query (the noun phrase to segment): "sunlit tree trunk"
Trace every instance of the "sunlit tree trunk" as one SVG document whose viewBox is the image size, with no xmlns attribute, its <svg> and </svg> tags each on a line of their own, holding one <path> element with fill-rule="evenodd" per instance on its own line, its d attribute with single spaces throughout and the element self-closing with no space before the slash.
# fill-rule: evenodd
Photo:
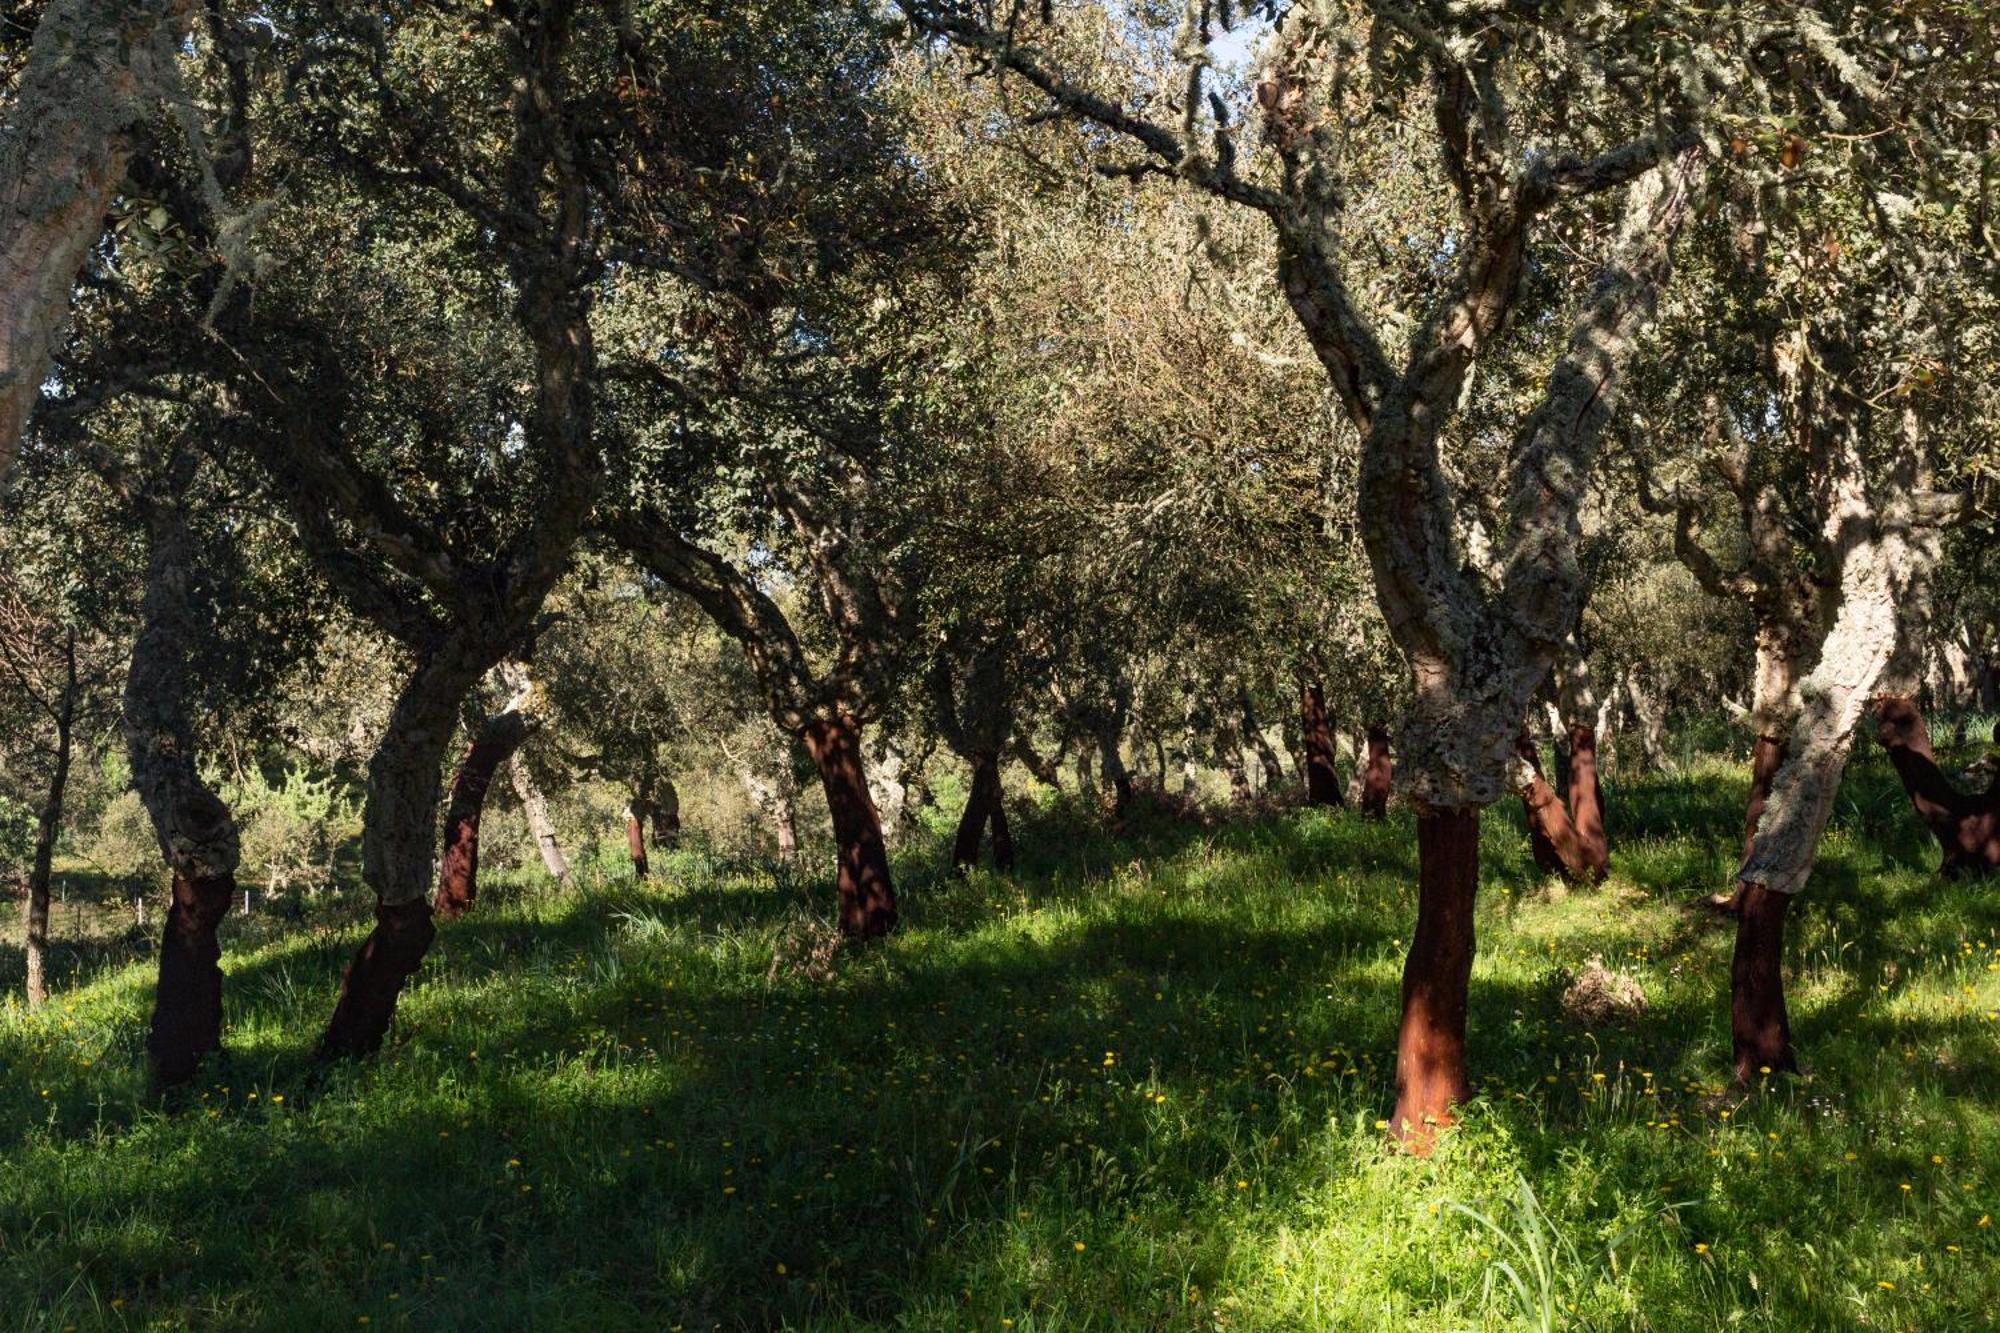
<svg viewBox="0 0 2000 1333">
<path fill-rule="evenodd" d="M 571 880 L 571 871 L 559 841 L 549 810 L 547 798 L 536 781 L 522 753 L 518 750 L 510 757 L 508 765 L 510 779 L 523 810 L 530 832 L 547 872 L 558 884 L 567 885 Z"/>
<path fill-rule="evenodd" d="M 99 237 L 133 151 L 174 78 L 173 64 L 196 7 L 192 0 L 51 0 L 40 14 L 24 66 L 10 93 L 4 129 L 0 129 L 0 485 L 7 480 L 24 426 L 49 373 L 80 269 Z"/>
<path fill-rule="evenodd" d="M 1418 922 L 1405 964 L 1396 1065 L 1396 1104 L 1391 1117 L 1391 1132 L 1412 1147 L 1427 1147 L 1439 1126 L 1450 1122 L 1450 1109 L 1471 1096 L 1464 1055 L 1469 982 L 1475 951 L 1474 913 L 1477 885 L 1479 810 L 1469 808 L 1421 809 L 1418 816 L 1419 878 Z"/>
</svg>

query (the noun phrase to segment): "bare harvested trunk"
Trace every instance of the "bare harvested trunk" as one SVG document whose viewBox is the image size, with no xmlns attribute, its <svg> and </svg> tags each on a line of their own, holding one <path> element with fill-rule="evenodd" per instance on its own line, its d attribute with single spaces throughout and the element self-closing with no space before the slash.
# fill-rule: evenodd
<svg viewBox="0 0 2000 1333">
<path fill-rule="evenodd" d="M 364 819 L 364 877 L 377 896 L 375 927 L 343 974 L 341 992 L 319 1047 L 323 1058 L 368 1055 L 379 1049 L 388 1032 L 403 987 L 420 966 L 435 935 L 429 898 L 439 791 L 438 775 L 453 735 L 458 705 L 489 667 L 470 644 L 458 643 L 448 652 L 424 662 L 407 681 L 371 761 Z"/>
<path fill-rule="evenodd" d="M 129 663 L 124 702 L 125 736 L 134 785 L 145 807 L 174 886 L 159 958 L 158 981 L 147 1047 L 152 1081 L 159 1087 L 191 1080 L 202 1056 L 221 1047 L 222 1011 L 217 930 L 233 896 L 240 848 L 238 830 L 227 804 L 200 780 L 190 707 L 189 656 L 201 628 L 189 594 L 197 556 L 181 504 L 194 472 L 194 458 L 182 453 L 170 464 L 163 489 L 134 494 L 147 526 L 149 549 L 141 629 Z"/>
<path fill-rule="evenodd" d="M 50 779 L 38 817 L 24 910 L 24 935 L 26 974 L 26 999 L 30 1008 L 38 1007 L 47 1000 L 46 960 L 53 853 L 61 823 L 71 766 L 78 688 L 75 629 L 71 628 L 65 636 L 65 671 L 63 692 L 56 710 L 56 750 Z"/>
<path fill-rule="evenodd" d="M 1301 685 L 1301 725 L 1307 802 L 1314 805 L 1338 806 L 1343 805 L 1336 765 L 1336 749 L 1326 710 L 1322 688 L 1318 682 L 1306 682 Z"/>
<path fill-rule="evenodd" d="M 530 731 L 524 715 L 513 709 L 488 718 L 466 749 L 453 779 L 446 811 L 441 866 L 435 906 L 436 915 L 451 921 L 463 917 L 476 900 L 479 837 L 485 799 L 500 765 L 510 761 Z"/>
<path fill-rule="evenodd" d="M 1763 1075 L 1796 1071 L 1797 1065 L 1791 1042 L 1781 971 L 1785 919 L 1792 895 L 1745 883 L 1738 897 L 1738 931 L 1731 968 L 1731 1022 L 1735 1072 L 1739 1080 L 1748 1083 Z"/>
<path fill-rule="evenodd" d="M 1418 919 L 1404 970 L 1396 1071 L 1397 1102 L 1391 1117 L 1391 1132 L 1412 1152 L 1429 1152 L 1438 1129 L 1454 1122 L 1453 1108 L 1471 1097 L 1465 1051 L 1469 981 L 1475 950 L 1474 911 L 1478 877 L 1478 808 L 1420 809 L 1418 817 L 1419 875 Z"/>
<path fill-rule="evenodd" d="M 884 935 L 896 925 L 897 909 L 879 815 L 869 792 L 861 756 L 859 723 L 850 715 L 838 714 L 811 722 L 801 736 L 818 769 L 829 806 L 838 854 L 837 883 L 840 926 L 849 937 L 868 938 Z"/>
<path fill-rule="evenodd" d="M 549 811 L 547 799 L 536 782 L 521 752 L 517 751 L 509 760 L 510 779 L 523 809 L 529 828 L 547 872 L 558 884 L 567 885 L 571 879 L 571 871 L 561 847 Z"/>
<path fill-rule="evenodd" d="M 1608 871 L 1608 842 L 1603 813 L 1602 791 L 1597 764 L 1597 734 L 1591 725 L 1573 720 L 1568 724 L 1569 758 L 1568 783 L 1570 820 L 1575 830 L 1586 879 L 1601 880 Z"/>
<path fill-rule="evenodd" d="M 2000 870 L 2000 777 L 1984 795 L 1961 793 L 1937 764 L 1924 718 L 1913 698 L 1886 695 L 1875 700 L 1878 738 L 1887 751 L 1914 810 L 1943 850 L 1939 873 L 1946 878 L 1981 876 Z"/>
<path fill-rule="evenodd" d="M 1595 883 L 1604 876 L 1604 861 L 1593 855 L 1569 809 L 1542 773 L 1538 747 L 1530 734 L 1524 729 L 1517 739 L 1516 751 L 1519 762 L 1517 779 L 1526 817 L 1535 864 L 1546 874 L 1558 874 L 1576 883 Z"/>
<path fill-rule="evenodd" d="M 0 484 L 10 472 L 20 437 L 49 371 L 79 271 L 99 236 L 134 149 L 170 81 L 175 53 L 187 35 L 193 0 L 53 0 L 42 12 L 0 134 L 0 320 Z"/>
<path fill-rule="evenodd" d="M 1378 820 L 1385 818 L 1392 785 L 1393 770 L 1388 729 L 1377 721 L 1367 726 L 1367 750 L 1360 807 L 1364 816 Z"/>
<path fill-rule="evenodd" d="M 646 822 L 651 806 L 642 790 L 634 794 L 626 813 L 626 837 L 628 852 L 635 880 L 648 879 L 650 869 L 645 832 Z"/>
</svg>

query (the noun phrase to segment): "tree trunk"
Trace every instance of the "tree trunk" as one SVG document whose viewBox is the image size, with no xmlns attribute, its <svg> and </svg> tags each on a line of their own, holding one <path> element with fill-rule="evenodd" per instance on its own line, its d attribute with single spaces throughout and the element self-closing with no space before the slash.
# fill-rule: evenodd
<svg viewBox="0 0 2000 1333">
<path fill-rule="evenodd" d="M 670 778 L 662 777 L 659 781 L 656 797 L 652 803 L 653 846 L 662 850 L 677 850 L 681 844 L 682 829 L 678 791 Z"/>
<path fill-rule="evenodd" d="M 1393 770 L 1388 729 L 1382 723 L 1376 722 L 1367 726 L 1367 754 L 1362 794 L 1360 804 L 1363 815 L 1377 820 L 1385 818 L 1392 784 Z"/>
<path fill-rule="evenodd" d="M 819 771 L 829 807 L 838 854 L 837 879 L 839 918 L 842 931 L 851 937 L 870 938 L 886 934 L 896 925 L 897 909 L 879 816 L 869 792 L 861 757 L 859 723 L 849 714 L 810 722 L 801 736 Z"/>
<path fill-rule="evenodd" d="M 1248 802 L 1252 795 L 1249 779 L 1245 747 L 1240 734 L 1226 726 L 1217 728 L 1214 738 L 1215 752 L 1225 772 L 1229 785 L 1231 802 L 1236 805 Z"/>
<path fill-rule="evenodd" d="M 1025 735 L 1017 735 L 1010 741 L 1010 749 L 1014 755 L 1037 781 L 1047 786 L 1061 791 L 1062 785 L 1059 763 L 1040 754 Z"/>
<path fill-rule="evenodd" d="M 1936 763 L 1924 717 L 1913 698 L 1885 695 L 1876 699 L 1877 737 L 1887 751 L 1914 810 L 1943 850 L 1939 874 L 1946 878 L 1981 876 L 2000 870 L 2000 777 L 1982 796 L 1960 792 Z"/>
<path fill-rule="evenodd" d="M 531 833 L 548 874 L 560 885 L 567 886 L 571 880 L 571 871 L 561 847 L 549 811 L 547 800 L 533 776 L 522 753 L 518 749 L 510 758 L 508 766 L 511 782 L 520 801 Z"/>
<path fill-rule="evenodd" d="M 71 627 L 65 635 L 65 672 L 63 690 L 56 712 L 56 748 L 53 769 L 38 818 L 26 896 L 24 928 L 27 1004 L 32 1010 L 47 1001 L 46 961 L 53 854 L 61 823 L 71 765 L 78 686 L 75 628 Z"/>
<path fill-rule="evenodd" d="M 463 917 L 476 900 L 479 835 L 486 795 L 501 764 L 510 761 L 530 731 L 525 715 L 512 709 L 488 718 L 467 747 L 453 779 L 446 811 L 440 873 L 435 906 L 436 915 L 452 921 Z"/>
<path fill-rule="evenodd" d="M 1767 1074 L 1796 1071 L 1781 974 L 1784 922 L 1792 896 L 1746 882 L 1740 891 L 1738 931 L 1731 967 L 1731 1020 L 1734 1066 L 1738 1080 L 1747 1083 Z"/>
<path fill-rule="evenodd" d="M 1979 677 L 1979 694 L 1981 711 L 1990 715 L 2000 713 L 2000 654 L 1989 654 L 1985 658 Z"/>
<path fill-rule="evenodd" d="M 1004 800 L 997 753 L 982 751 L 971 755 L 973 778 L 971 791 L 954 839 L 953 866 L 957 869 L 977 864 L 982 837 L 988 824 L 992 827 L 995 866 L 1004 870 L 1013 866 L 1013 849 L 1004 811 Z"/>
<path fill-rule="evenodd" d="M 170 81 L 175 53 L 187 36 L 192 0 L 54 0 L 43 10 L 0 133 L 0 322 L 0 485 L 9 475 L 23 428 L 49 373 L 79 271 L 103 231 L 107 212 L 125 176 L 127 162 Z"/>
<path fill-rule="evenodd" d="M 1517 781 L 1535 865 L 1545 874 L 1559 875 L 1578 882 L 1587 874 L 1581 845 L 1564 803 L 1543 774 L 1538 743 L 1524 725 L 1516 740 Z"/>
<path fill-rule="evenodd" d="M 402 988 L 419 967 L 435 935 L 428 890 L 433 868 L 440 770 L 455 730 L 458 706 L 500 654 L 488 659 L 471 642 L 457 642 L 421 663 L 406 683 L 371 761 L 364 819 L 364 877 L 377 896 L 375 927 L 343 974 L 341 993 L 320 1044 L 321 1058 L 369 1055 L 379 1049 L 388 1032 Z"/>
<path fill-rule="evenodd" d="M 1272 792 L 1280 790 L 1284 784 L 1284 771 L 1279 755 L 1270 744 L 1256 718 L 1248 690 L 1244 689 L 1239 696 L 1239 708 L 1242 736 L 1256 756 L 1262 769 L 1265 791 Z"/>
<path fill-rule="evenodd" d="M 651 810 L 643 787 L 633 795 L 626 813 L 626 842 L 635 880 L 645 880 L 649 875 L 649 863 L 645 833 L 646 822 Z"/>
<path fill-rule="evenodd" d="M 1743 856 L 1748 855 L 1764 811 L 1769 801 L 1772 783 L 1787 755 L 1789 741 L 1781 736 L 1759 735 L 1752 749 L 1752 778 L 1744 825 Z"/>
<path fill-rule="evenodd" d="M 1134 792 L 1132 777 L 1122 758 L 1122 724 L 1108 723 L 1099 727 L 1096 734 L 1100 771 L 1105 791 L 1109 794 L 1110 814 L 1115 818 L 1122 818 L 1129 808 Z"/>
<path fill-rule="evenodd" d="M 1603 879 L 1608 872 L 1608 840 L 1603 817 L 1602 791 L 1597 765 L 1597 735 L 1593 726 L 1573 719 L 1568 725 L 1569 753 L 1569 815 L 1577 836 L 1586 877 L 1594 881 Z"/>
<path fill-rule="evenodd" d="M 1316 681 L 1301 684 L 1301 724 L 1305 770 L 1305 784 L 1308 804 L 1340 807 L 1342 800 L 1336 766 L 1336 749 L 1326 710 L 1321 686 Z"/>
<path fill-rule="evenodd" d="M 189 658 L 194 642 L 208 630 L 197 623 L 189 591 L 198 558 L 181 503 L 196 466 L 193 456 L 182 452 L 169 464 L 163 489 L 134 496 L 146 522 L 148 542 L 147 582 L 142 604 L 142 626 L 129 662 L 124 700 L 124 730 L 133 785 L 146 809 L 174 886 L 159 957 L 158 981 L 147 1047 L 152 1081 L 159 1088 L 190 1080 L 204 1055 L 220 1048 L 222 1024 L 219 924 L 230 904 L 240 852 L 238 829 L 228 806 L 200 780 L 190 708 Z"/>
<path fill-rule="evenodd" d="M 1649 768 L 1658 768 L 1665 760 L 1666 702 L 1645 689 L 1636 670 L 1628 670 L 1623 677 L 1623 685 L 1637 724 L 1637 735 L 1643 764 Z"/>
<path fill-rule="evenodd" d="M 989 815 L 989 795 L 988 782 L 990 771 L 988 755 L 976 754 L 972 758 L 972 780 L 966 804 L 956 830 L 952 854 L 952 865 L 956 871 L 976 864 Z"/>
<path fill-rule="evenodd" d="M 1434 1142 L 1436 1130 L 1453 1122 L 1453 1108 L 1471 1096 L 1465 1056 L 1468 988 L 1475 948 L 1474 911 L 1478 877 L 1478 811 L 1477 807 L 1419 809 L 1418 834 L 1420 880 L 1418 918 L 1403 977 L 1396 1071 L 1397 1102 L 1391 1117 L 1391 1131 L 1410 1151 L 1427 1154 Z"/>
</svg>

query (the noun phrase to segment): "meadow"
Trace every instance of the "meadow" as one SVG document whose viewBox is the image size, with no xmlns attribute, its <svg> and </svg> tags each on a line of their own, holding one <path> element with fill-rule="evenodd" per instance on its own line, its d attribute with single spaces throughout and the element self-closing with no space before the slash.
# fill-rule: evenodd
<svg viewBox="0 0 2000 1333">
<path fill-rule="evenodd" d="M 1851 769 L 1787 954 L 1804 1075 L 1732 1087 L 1725 996 L 1731 928 L 1692 906 L 1729 880 L 1748 774 L 1718 759 L 1607 786 L 1615 873 L 1599 890 L 1564 889 L 1534 871 L 1517 809 L 1488 814 L 1470 1039 L 1478 1099 L 1430 1160 L 1404 1157 L 1385 1143 L 1403 940 L 1415 913 L 1411 819 L 1283 809 L 1194 821 L 1143 809 L 1116 833 L 1059 798 L 1018 814 L 1019 872 L 945 876 L 939 835 L 900 852 L 905 924 L 886 944 L 837 946 L 822 881 L 693 849 L 661 858 L 646 885 L 607 862 L 565 893 L 495 874 L 472 918 L 444 928 L 379 1060 L 321 1069 L 310 1053 L 359 930 L 355 915 L 233 918 L 224 928 L 229 1051 L 172 1105 L 147 1100 L 139 1067 L 151 975 L 142 943 L 118 937 L 66 955 L 56 1000 L 40 1014 L 0 1007 L 0 1329 L 244 1328 L 887 1329 L 1969 1329 L 1995 1326 L 2000 1294 L 2000 903 L 1992 883 L 1945 884 L 1878 750 Z M 1643 1010 L 1588 1019 L 1565 1014 L 1564 988 L 1595 959 L 1644 990 Z M 18 990 L 19 949 L 0 945 L 0 980 Z"/>
</svg>

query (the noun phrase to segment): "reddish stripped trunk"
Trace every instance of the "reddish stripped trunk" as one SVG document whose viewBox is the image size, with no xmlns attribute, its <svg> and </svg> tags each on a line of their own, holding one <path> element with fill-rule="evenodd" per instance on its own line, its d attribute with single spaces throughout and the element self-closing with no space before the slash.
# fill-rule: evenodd
<svg viewBox="0 0 2000 1333">
<path fill-rule="evenodd" d="M 1946 878 L 1987 875 L 2000 869 L 2000 778 L 1982 795 L 1960 792 L 1937 764 L 1923 715 L 1912 698 L 1889 695 L 1876 700 L 1877 736 L 1889 754 L 1914 810 L 1943 849 L 1939 873 Z"/>
<path fill-rule="evenodd" d="M 1360 807 L 1365 816 L 1375 819 L 1385 818 L 1393 778 L 1393 763 L 1390 752 L 1390 737 L 1386 727 L 1378 721 L 1367 726 L 1367 749 Z"/>
<path fill-rule="evenodd" d="M 157 1087 L 178 1084 L 191 1080 L 203 1055 L 220 1049 L 223 1014 L 218 927 L 231 904 L 236 888 L 233 874 L 197 880 L 176 873 L 159 957 L 157 996 L 147 1043 L 152 1078 Z"/>
<path fill-rule="evenodd" d="M 1471 1096 L 1465 1056 L 1468 988 L 1475 949 L 1474 910 L 1477 889 L 1479 810 L 1475 807 L 1420 810 L 1418 821 L 1420 895 L 1417 924 L 1404 971 L 1396 1070 L 1397 1101 L 1391 1117 L 1391 1131 L 1411 1152 L 1428 1153 L 1438 1128 L 1454 1122 L 1453 1108 Z"/>
<path fill-rule="evenodd" d="M 840 926 L 851 937 L 868 938 L 884 935 L 896 924 L 897 910 L 879 815 L 869 790 L 862 761 L 859 723 L 847 715 L 811 722 L 802 738 L 818 769 L 829 806 L 838 853 L 837 882 Z"/>
<path fill-rule="evenodd" d="M 649 876 L 649 864 L 645 834 L 645 827 L 648 805 L 643 796 L 636 795 L 627 811 L 626 832 L 628 853 L 633 869 L 635 879 L 642 880 Z"/>
<path fill-rule="evenodd" d="M 1325 706 L 1323 691 L 1317 682 L 1308 682 L 1301 686 L 1301 715 L 1306 793 L 1309 804 L 1335 806 L 1343 805 L 1336 767 L 1336 748 Z"/>
<path fill-rule="evenodd" d="M 472 906 L 477 896 L 478 846 L 484 801 L 496 774 L 525 739 L 527 732 L 518 715 L 509 713 L 488 723 L 468 746 L 452 783 L 446 814 L 440 876 L 436 899 L 436 915 L 449 920 L 460 919 Z"/>
<path fill-rule="evenodd" d="M 430 903 L 421 898 L 406 903 L 376 905 L 376 925 L 343 975 L 341 994 L 322 1040 L 320 1053 L 323 1058 L 369 1055 L 380 1048 L 389 1028 L 403 984 L 417 971 L 435 935 Z"/>
<path fill-rule="evenodd" d="M 1534 860 L 1543 873 L 1558 874 L 1576 883 L 1595 883 L 1604 876 L 1601 844 L 1595 856 L 1562 800 L 1542 774 L 1537 747 L 1525 730 L 1517 739 L 1516 752 L 1529 772 L 1521 792 Z M 1598 835 L 1602 837 L 1601 818 L 1598 822 Z"/>
<path fill-rule="evenodd" d="M 1602 879 L 1608 871 L 1608 841 L 1604 823 L 1602 792 L 1597 764 L 1595 728 L 1588 724 L 1572 720 L 1568 725 L 1568 768 L 1569 816 L 1576 833 L 1586 876 L 1593 881 Z"/>
<path fill-rule="evenodd" d="M 1751 1082 L 1765 1075 L 1796 1070 L 1782 980 L 1784 922 L 1792 897 L 1748 882 L 1738 888 L 1738 931 L 1731 969 L 1731 1022 L 1735 1071 L 1739 1081 Z"/>
</svg>

